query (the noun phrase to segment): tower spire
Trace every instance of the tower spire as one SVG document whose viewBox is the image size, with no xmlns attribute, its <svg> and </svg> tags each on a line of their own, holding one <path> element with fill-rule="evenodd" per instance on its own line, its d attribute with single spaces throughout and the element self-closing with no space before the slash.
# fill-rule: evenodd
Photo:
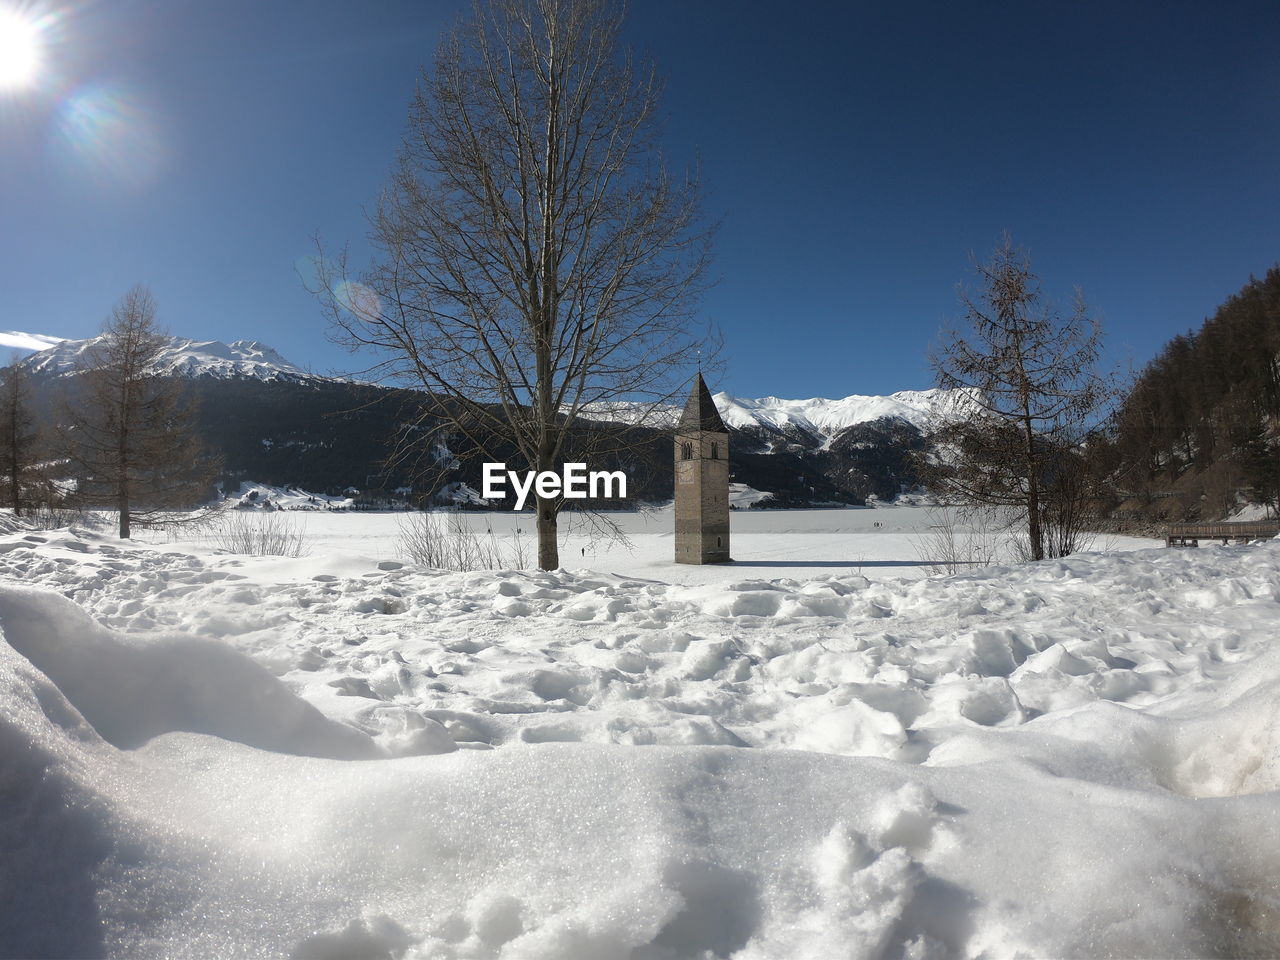
<svg viewBox="0 0 1280 960">
<path fill-rule="evenodd" d="M 709 431 L 727 434 L 727 429 L 718 411 L 700 372 L 695 376 L 690 394 L 678 425 L 678 431 L 694 430 Z"/>
<path fill-rule="evenodd" d="M 679 563 L 705 564 L 730 562 L 728 432 L 700 371 L 694 377 L 689 396 L 675 431 L 675 560 Z"/>
</svg>

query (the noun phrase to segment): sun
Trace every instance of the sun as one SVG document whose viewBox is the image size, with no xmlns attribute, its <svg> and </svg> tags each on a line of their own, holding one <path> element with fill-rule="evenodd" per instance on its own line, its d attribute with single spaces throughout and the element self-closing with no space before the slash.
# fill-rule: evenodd
<svg viewBox="0 0 1280 960">
<path fill-rule="evenodd" d="M 14 10 L 0 9 L 0 90 L 27 87 L 35 80 L 40 61 L 40 38 L 37 24 Z"/>
</svg>

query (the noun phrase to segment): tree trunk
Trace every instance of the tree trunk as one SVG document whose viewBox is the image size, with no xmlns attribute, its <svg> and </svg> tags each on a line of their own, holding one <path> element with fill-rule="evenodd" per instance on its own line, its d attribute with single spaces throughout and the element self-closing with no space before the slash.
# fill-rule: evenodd
<svg viewBox="0 0 1280 960">
<path fill-rule="evenodd" d="M 20 426 L 16 412 L 16 405 L 11 417 L 10 430 L 10 449 L 8 453 L 8 469 L 11 492 L 11 505 L 15 517 L 19 516 L 21 507 L 20 490 L 21 458 L 19 430 Z"/>
<path fill-rule="evenodd" d="M 1029 407 L 1029 396 L 1024 387 L 1023 399 L 1023 423 L 1026 463 L 1027 489 L 1028 531 L 1032 560 L 1038 561 L 1044 559 L 1044 535 L 1041 527 L 1040 506 L 1040 493 L 1038 485 L 1038 476 L 1039 464 L 1035 455 L 1035 434 Z"/>
<path fill-rule="evenodd" d="M 1040 510 L 1040 499 L 1038 493 L 1033 486 L 1028 493 L 1028 533 L 1030 546 L 1031 560 L 1044 560 L 1044 538 L 1041 525 Z"/>
<path fill-rule="evenodd" d="M 131 521 L 129 505 L 129 498 L 126 484 L 121 483 L 118 501 L 119 517 L 119 539 L 129 539 L 131 535 Z"/>
<path fill-rule="evenodd" d="M 554 570 L 560 566 L 558 555 L 558 517 L 553 500 L 539 497 L 536 506 L 536 525 L 538 540 L 538 565 L 541 570 Z"/>
<path fill-rule="evenodd" d="M 119 519 L 119 539 L 130 539 L 131 533 L 130 498 L 128 461 L 125 455 L 127 434 L 122 430 L 118 449 L 120 460 L 120 472 L 117 488 Z"/>
</svg>

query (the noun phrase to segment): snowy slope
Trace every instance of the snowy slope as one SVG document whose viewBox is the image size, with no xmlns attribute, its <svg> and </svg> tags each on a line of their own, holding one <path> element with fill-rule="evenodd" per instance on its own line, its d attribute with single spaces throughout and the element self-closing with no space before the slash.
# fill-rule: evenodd
<svg viewBox="0 0 1280 960">
<path fill-rule="evenodd" d="M 800 431 L 826 443 L 851 426 L 886 418 L 901 420 L 925 432 L 932 424 L 965 415 L 969 407 L 968 396 L 962 391 L 929 389 L 901 391 L 888 396 L 851 395 L 840 399 L 813 398 L 807 399 L 785 399 L 774 397 L 751 399 L 734 397 L 726 392 L 714 393 L 713 400 L 727 426 L 738 429 L 764 428 L 769 431 Z M 604 419 L 631 421 L 650 408 L 620 403 L 600 407 L 588 414 Z M 673 406 L 666 410 L 660 425 L 669 426 L 679 418 L 680 408 Z"/>
<path fill-rule="evenodd" d="M 451 574 L 332 551 L 299 561 L 158 549 L 67 531 L 0 538 L 0 955 L 380 957 L 408 960 L 826 960 L 836 958 L 1280 956 L 1280 733 L 1275 704 L 1280 701 L 1280 544 L 1087 556 L 923 581 L 871 583 L 853 574 L 763 582 L 729 566 L 721 582 L 688 587 L 587 571 Z"/>
<path fill-rule="evenodd" d="M 316 493 L 295 487 L 285 487 L 243 480 L 236 490 L 224 490 L 220 505 L 225 509 L 251 509 L 313 512 L 350 509 L 353 502 L 349 496 L 338 496 Z"/>
<path fill-rule="evenodd" d="M 925 431 L 931 423 L 953 415 L 957 409 L 963 409 L 963 396 L 956 391 L 931 389 L 920 391 L 901 391 L 888 396 L 870 396 L 852 395 L 839 399 L 818 398 L 795 400 L 767 397 L 753 400 L 733 397 L 723 392 L 713 395 L 716 405 L 727 425 L 739 428 L 761 426 L 776 429 L 797 428 L 828 440 L 851 426 L 884 418 L 897 418 Z"/>
<path fill-rule="evenodd" d="M 0 348 L 7 348 L 25 351 L 44 351 L 62 342 L 64 338 L 18 331 L 0 331 Z"/>
<path fill-rule="evenodd" d="M 181 338 L 171 338 L 151 369 L 154 374 L 170 376 L 225 378 L 252 378 L 266 381 L 310 379 L 312 375 L 288 361 L 271 348 L 257 341 L 238 340 L 228 344 L 218 341 L 199 341 Z M 31 372 L 57 375 L 73 373 L 84 363 L 87 353 L 100 341 L 101 337 L 84 340 L 66 340 L 30 356 L 23 362 Z"/>
</svg>

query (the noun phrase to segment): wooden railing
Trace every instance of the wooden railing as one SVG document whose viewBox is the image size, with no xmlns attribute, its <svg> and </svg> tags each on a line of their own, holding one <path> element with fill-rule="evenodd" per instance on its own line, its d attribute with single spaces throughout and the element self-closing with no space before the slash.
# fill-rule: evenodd
<svg viewBox="0 0 1280 960">
<path fill-rule="evenodd" d="M 1166 546 L 1198 546 L 1199 539 L 1220 540 L 1225 544 L 1233 540 L 1240 542 L 1280 535 L 1280 520 L 1265 521 L 1196 523 L 1175 523 L 1167 525 L 1166 534 Z"/>
</svg>

